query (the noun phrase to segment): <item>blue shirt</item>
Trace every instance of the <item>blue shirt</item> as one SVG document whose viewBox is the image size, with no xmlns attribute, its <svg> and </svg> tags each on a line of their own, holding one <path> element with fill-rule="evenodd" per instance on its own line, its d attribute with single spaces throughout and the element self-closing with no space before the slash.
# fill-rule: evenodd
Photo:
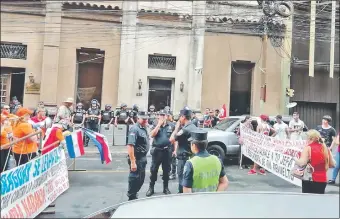
<svg viewBox="0 0 340 219">
<path fill-rule="evenodd" d="M 187 161 L 185 164 L 183 175 L 183 179 L 182 184 L 183 186 L 188 188 L 192 188 L 193 182 L 193 171 L 194 173 L 193 167 L 191 163 L 192 162 Z M 200 152 L 196 154 L 195 155 L 195 156 L 204 157 L 213 156 L 215 155 L 211 155 L 205 150 Z M 222 161 L 220 159 L 222 167 L 220 174 L 220 178 L 224 177 L 226 174 L 224 166 Z"/>
<path fill-rule="evenodd" d="M 137 123 L 133 125 L 129 132 L 128 139 L 128 145 L 132 145 L 134 148 L 135 154 L 140 155 L 146 155 L 149 149 L 149 136 L 147 130 L 138 123 Z"/>
<path fill-rule="evenodd" d="M 160 127 L 156 135 L 153 140 L 153 147 L 163 148 L 171 145 L 171 142 L 169 140 L 170 137 L 174 129 L 173 128 L 168 121 L 165 125 Z M 155 128 L 154 126 L 153 129 Z"/>
</svg>

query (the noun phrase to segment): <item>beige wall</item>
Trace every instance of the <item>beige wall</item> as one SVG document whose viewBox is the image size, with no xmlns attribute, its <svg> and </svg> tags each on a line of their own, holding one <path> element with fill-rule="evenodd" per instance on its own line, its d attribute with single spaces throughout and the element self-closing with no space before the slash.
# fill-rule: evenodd
<svg viewBox="0 0 340 219">
<path fill-rule="evenodd" d="M 259 67 L 261 66 L 262 62 L 261 54 L 262 44 L 261 38 L 252 36 L 246 36 L 227 34 L 206 33 L 205 40 L 203 77 L 202 94 L 202 109 L 207 107 L 212 108 L 220 108 L 225 103 L 229 109 L 230 90 L 231 64 L 232 61 L 241 60 L 250 61 L 256 64 L 252 74 L 252 95 L 251 102 L 252 108 L 251 110 L 252 114 L 256 115 L 260 114 L 260 75 L 261 71 Z M 266 78 L 267 82 L 267 100 L 263 108 L 263 112 L 272 115 L 279 113 L 280 109 L 281 75 L 280 76 L 281 66 L 281 58 L 268 41 L 267 72 Z"/>
<path fill-rule="evenodd" d="M 28 73 L 32 72 L 37 82 L 40 82 L 41 78 L 42 54 L 44 38 L 44 34 L 40 33 L 44 31 L 44 17 L 42 16 L 16 14 L 1 12 L 1 41 L 10 42 L 15 42 L 22 43 L 27 45 L 27 60 L 4 59 L 3 57 L 1 60 L 1 67 L 11 67 L 26 68 L 25 84 L 28 79 Z M 39 94 L 24 94 L 24 101 L 23 99 L 24 106 L 31 107 L 35 107 L 39 99 Z"/>
<path fill-rule="evenodd" d="M 47 50 L 45 44 L 45 56 L 44 53 L 44 42 L 45 38 L 43 33 L 51 34 L 55 34 L 51 28 L 45 29 L 45 16 L 39 16 L 7 13 L 1 12 L 1 41 L 15 42 L 27 45 L 27 60 L 1 59 L 1 67 L 18 67 L 26 69 L 26 80 L 28 80 L 28 73 L 32 72 L 37 82 L 41 82 L 44 61 L 49 63 L 44 71 L 44 76 L 48 77 L 55 72 L 58 72 L 57 81 L 45 79 L 41 89 L 49 92 L 43 95 L 35 94 L 24 94 L 24 107 L 35 107 L 40 99 L 41 100 L 58 104 L 64 99 L 68 97 L 72 97 L 76 100 L 77 64 L 76 49 L 83 47 L 100 49 L 105 51 L 105 57 L 103 75 L 102 103 L 117 105 L 117 88 L 119 67 L 120 41 L 120 24 L 116 24 L 117 28 L 112 27 L 107 27 L 108 23 L 85 20 L 62 18 L 60 40 L 59 47 L 50 46 Z M 59 62 L 56 56 L 58 53 L 51 51 L 59 48 Z M 58 71 L 54 71 L 51 66 L 58 69 Z M 58 83 L 56 87 L 54 83 Z"/>
<path fill-rule="evenodd" d="M 118 24 L 115 30 L 104 25 L 108 23 L 94 21 L 63 18 L 62 21 L 62 29 L 59 58 L 58 90 L 60 94 L 57 99 L 59 102 L 68 97 L 72 97 L 76 99 L 77 67 L 76 49 L 82 48 L 80 47 L 101 49 L 105 51 L 105 55 L 103 75 L 102 100 L 102 104 L 112 104 L 114 107 L 117 103 L 117 89 L 119 68 L 120 46 L 120 33 Z"/>
</svg>

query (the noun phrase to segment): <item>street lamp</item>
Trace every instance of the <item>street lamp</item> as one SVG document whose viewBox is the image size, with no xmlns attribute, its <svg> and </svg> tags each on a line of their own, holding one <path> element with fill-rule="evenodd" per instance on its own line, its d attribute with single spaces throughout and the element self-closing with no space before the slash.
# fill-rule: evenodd
<svg viewBox="0 0 340 219">
<path fill-rule="evenodd" d="M 180 87 L 180 91 L 183 92 L 184 88 L 184 84 L 185 83 L 181 82 Z"/>
<path fill-rule="evenodd" d="M 141 90 L 142 85 L 142 81 L 143 80 L 139 79 L 138 84 L 138 89 Z"/>
</svg>

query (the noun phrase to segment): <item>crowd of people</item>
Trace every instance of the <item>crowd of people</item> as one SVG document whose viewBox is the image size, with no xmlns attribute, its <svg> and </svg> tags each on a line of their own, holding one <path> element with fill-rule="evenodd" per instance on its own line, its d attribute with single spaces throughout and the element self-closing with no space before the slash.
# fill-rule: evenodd
<svg viewBox="0 0 340 219">
<path fill-rule="evenodd" d="M 50 118 L 43 102 L 39 102 L 37 108 L 33 111 L 23 107 L 19 104 L 11 107 L 7 105 L 3 106 L 1 113 L 1 172 L 9 169 L 9 160 L 13 157 L 17 166 L 23 164 L 38 155 L 39 138 L 43 138 L 40 153 L 46 153 L 54 147 L 43 149 L 45 145 L 49 145 L 57 141 L 61 143 L 64 139 L 63 133 L 81 127 L 85 127 L 94 131 L 99 132 L 100 125 L 115 126 L 123 124 L 132 126 L 128 133 L 127 141 L 129 158 L 128 162 L 130 167 L 128 196 L 130 200 L 137 199 L 137 194 L 144 182 L 146 163 L 146 155 L 151 144 L 152 161 L 149 188 L 146 195 L 151 197 L 154 193 L 154 186 L 157 180 L 158 170 L 162 165 L 163 192 L 167 195 L 171 193 L 168 187 L 169 180 L 178 178 L 178 193 L 201 191 L 222 190 L 226 189 L 228 183 L 222 162 L 216 162 L 215 158 L 206 151 L 208 144 L 206 131 L 199 128 L 211 128 L 228 117 L 225 108 L 213 110 L 207 108 L 203 115 L 198 111 L 193 111 L 186 107 L 180 111 L 179 117 L 175 120 L 174 115 L 169 106 L 156 112 L 155 106 L 151 105 L 148 111 L 142 111 L 134 104 L 129 110 L 126 103 L 113 110 L 111 105 L 106 104 L 102 111 L 97 100 L 91 100 L 89 108 L 85 109 L 83 103 L 77 103 L 73 109 L 74 101 L 71 97 L 62 102 L 54 118 Z M 324 116 L 320 125 L 306 133 L 304 122 L 299 118 L 299 114 L 295 112 L 291 121 L 286 125 L 281 115 L 276 116 L 274 124 L 270 124 L 268 115 L 261 115 L 255 125 L 252 116 L 246 116 L 242 124 L 255 131 L 280 139 L 301 140 L 307 138 L 308 144 L 296 162 L 302 166 L 308 163 L 314 167 L 313 181 L 303 183 L 303 192 L 310 192 L 323 193 L 327 183 L 326 173 L 329 168 L 334 168 L 332 179 L 328 180 L 328 184 L 334 184 L 339 171 L 340 156 L 339 139 L 334 128 L 330 125 L 333 119 L 329 116 Z M 263 175 L 267 172 L 254 162 L 248 174 L 254 175 L 259 173 Z M 335 160 L 330 152 L 334 147 L 338 147 Z M 240 154 L 240 167 L 248 159 Z M 42 135 L 33 135 L 37 130 L 41 130 Z M 88 146 L 89 139 L 85 139 L 85 146 Z M 15 140 L 25 138 L 21 142 Z M 212 165 L 206 165 L 209 161 Z M 242 148 L 242 138 L 240 144 Z"/>
</svg>

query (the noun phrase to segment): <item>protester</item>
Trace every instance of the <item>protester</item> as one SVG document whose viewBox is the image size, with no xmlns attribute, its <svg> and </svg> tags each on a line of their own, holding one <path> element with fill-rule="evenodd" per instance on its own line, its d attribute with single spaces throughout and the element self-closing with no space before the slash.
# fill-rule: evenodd
<svg viewBox="0 0 340 219">
<path fill-rule="evenodd" d="M 257 132 L 262 134 L 264 135 L 268 135 L 272 132 L 274 134 L 276 133 L 274 129 L 268 124 L 269 117 L 266 115 L 260 115 L 260 120 L 257 127 Z M 254 161 L 254 165 L 253 168 L 247 173 L 251 175 L 257 174 L 257 170 L 258 166 Z M 260 167 L 259 169 L 259 173 L 262 175 L 265 175 L 266 173 L 264 169 Z"/>
<path fill-rule="evenodd" d="M 48 111 L 45 107 L 45 105 L 43 101 L 39 101 L 37 108 L 34 110 L 33 116 L 37 116 L 37 115 L 39 111 L 39 110 L 43 109 L 45 112 L 45 116 L 49 116 Z"/>
<path fill-rule="evenodd" d="M 244 164 L 245 163 L 250 163 L 251 160 L 242 154 L 242 146 L 243 142 L 241 137 L 240 136 L 240 129 L 237 130 L 237 135 L 239 138 L 240 147 L 239 160 L 239 168 L 241 169 L 245 168 L 247 169 L 249 168 L 248 165 Z M 254 130 L 253 126 L 251 122 L 252 122 L 252 120 L 250 116 L 246 116 L 244 120 L 241 123 L 248 128 L 252 130 Z"/>
<path fill-rule="evenodd" d="M 24 164 L 28 162 L 32 159 L 37 156 L 37 134 L 19 142 L 15 144 L 12 148 L 12 152 L 13 152 L 17 167 L 18 165 Z M 17 111 L 16 115 L 19 117 L 13 127 L 13 136 L 17 139 L 19 139 L 31 134 L 34 133 L 32 126 L 28 121 L 30 117 L 33 112 L 26 108 L 21 108 Z"/>
<path fill-rule="evenodd" d="M 331 151 L 334 147 L 338 146 L 337 147 L 336 157 L 335 160 L 336 164 L 333 170 L 332 175 L 332 179 L 327 183 L 331 184 L 335 184 L 336 179 L 338 175 L 340 167 L 340 152 L 339 137 L 339 133 L 336 138 L 335 137 L 330 148 Z"/>
<path fill-rule="evenodd" d="M 327 147 L 330 147 L 333 141 L 333 139 L 336 135 L 336 131 L 335 130 L 330 124 L 332 120 L 332 119 L 329 115 L 325 115 L 322 119 L 322 124 L 316 127 L 316 129 L 320 134 L 322 138 L 323 138 L 325 143 Z"/>
<path fill-rule="evenodd" d="M 57 123 L 53 124 L 51 128 L 48 128 L 46 132 L 46 136 L 42 144 L 43 145 L 42 150 L 42 154 L 45 154 L 51 151 L 59 145 L 60 144 L 55 144 L 56 142 L 63 143 L 63 142 L 65 139 L 64 135 L 63 134 L 64 131 L 67 130 L 68 123 L 64 120 L 60 120 L 59 123 Z"/>
<path fill-rule="evenodd" d="M 295 158 L 295 162 L 298 166 L 303 167 L 309 163 L 314 169 L 312 176 L 312 181 L 302 180 L 302 193 L 307 193 L 324 194 L 327 183 L 327 171 L 330 167 L 334 167 L 335 165 L 333 158 L 330 151 L 325 144 L 319 132 L 315 130 L 309 130 L 307 133 L 307 140 L 308 144 L 303 150 L 301 154 L 300 159 Z"/>
<path fill-rule="evenodd" d="M 42 137 L 44 136 L 46 131 L 46 127 L 42 126 L 41 125 L 45 120 L 46 122 L 46 112 L 44 108 L 40 108 L 36 109 L 36 116 L 30 118 L 29 123 L 31 123 L 32 124 L 34 128 L 41 129 L 42 131 Z M 39 124 L 40 123 L 40 126 Z"/>
<path fill-rule="evenodd" d="M 293 114 L 293 118 L 289 123 L 290 140 L 303 140 L 302 136 L 303 130 L 305 126 L 305 125 L 303 121 L 299 119 L 299 114 L 298 112 L 294 112 Z"/>
<path fill-rule="evenodd" d="M 289 135 L 289 128 L 287 124 L 286 124 L 282 121 L 282 117 L 281 115 L 277 115 L 276 118 L 276 122 L 273 127 L 275 131 L 275 134 L 271 135 L 274 137 L 278 139 L 287 139 Z"/>
<path fill-rule="evenodd" d="M 62 104 L 59 108 L 55 117 L 54 122 L 57 123 L 61 120 L 65 120 L 68 124 L 68 130 L 71 126 L 72 112 L 73 98 L 67 98 Z"/>
<path fill-rule="evenodd" d="M 0 173 L 4 171 L 8 170 L 8 163 L 10 159 L 10 146 L 2 147 L 10 143 L 10 139 L 12 134 L 11 129 L 11 127 L 6 124 L 7 117 L 5 115 L 1 115 L 1 129 L 0 152 Z"/>
</svg>

